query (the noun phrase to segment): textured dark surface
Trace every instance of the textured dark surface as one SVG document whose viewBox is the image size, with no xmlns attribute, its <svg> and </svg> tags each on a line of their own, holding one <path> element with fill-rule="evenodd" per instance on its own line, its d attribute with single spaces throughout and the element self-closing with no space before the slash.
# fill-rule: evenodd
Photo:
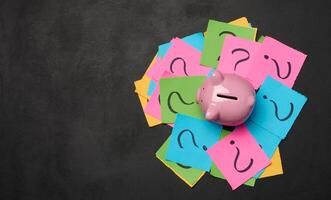
<svg viewBox="0 0 331 200">
<path fill-rule="evenodd" d="M 330 43 L 330 1 L 237 1 L 233 0 L 221 1 L 168 1 L 52 0 L 0 0 L 0 7 L 0 132 L 0 199 L 133 199 L 325 199 L 330 192 L 331 124 Z M 232 192 L 226 181 L 213 178 L 206 174 L 194 189 L 190 188 L 155 158 L 155 152 L 170 134 L 170 128 L 164 126 L 148 129 L 138 99 L 133 91 L 133 81 L 140 78 L 157 50 L 157 45 L 168 41 L 175 36 L 182 36 L 205 30 L 209 17 L 226 22 L 242 16 L 247 16 L 254 26 L 259 27 L 259 33 L 272 36 L 304 52 L 309 55 L 294 87 L 310 98 L 286 140 L 280 145 L 285 175 L 259 180 L 254 189 L 244 186 Z"/>
</svg>

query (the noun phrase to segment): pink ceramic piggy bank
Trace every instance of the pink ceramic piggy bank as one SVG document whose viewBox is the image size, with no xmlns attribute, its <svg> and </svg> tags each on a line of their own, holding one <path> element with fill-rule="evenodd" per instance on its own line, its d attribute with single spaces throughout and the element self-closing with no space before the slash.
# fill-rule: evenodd
<svg viewBox="0 0 331 200">
<path fill-rule="evenodd" d="M 251 113 L 255 103 L 255 91 L 252 85 L 245 79 L 237 75 L 233 74 L 223 74 L 216 70 L 212 75 L 212 76 L 206 79 L 202 86 L 198 89 L 196 98 L 201 107 L 201 108 L 204 113 L 207 120 L 211 120 L 227 126 L 236 126 L 241 124 L 248 118 Z"/>
</svg>

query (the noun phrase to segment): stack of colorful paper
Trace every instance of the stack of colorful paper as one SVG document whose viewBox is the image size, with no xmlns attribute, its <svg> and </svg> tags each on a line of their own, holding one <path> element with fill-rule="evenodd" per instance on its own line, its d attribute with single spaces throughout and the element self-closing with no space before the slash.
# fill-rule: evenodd
<svg viewBox="0 0 331 200">
<path fill-rule="evenodd" d="M 306 55 L 282 43 L 271 37 L 261 37 L 256 41 L 257 28 L 253 28 L 244 16 L 229 23 L 220 22 L 210 19 L 205 33 L 196 33 L 180 39 L 176 37 L 168 43 L 160 45 L 157 53 L 146 72 L 140 80 L 135 81 L 135 92 L 138 94 L 149 128 L 160 124 L 167 124 L 173 128 L 170 136 L 156 153 L 156 157 L 192 188 L 206 172 L 215 177 L 227 180 L 233 190 L 243 184 L 253 187 L 257 179 L 283 174 L 280 152 L 278 147 L 281 141 L 284 140 L 306 101 L 306 97 L 291 89 L 305 61 Z M 219 124 L 205 120 L 204 116 L 196 100 L 196 92 L 206 78 L 212 74 L 215 69 L 225 73 L 235 73 L 249 80 L 257 91 L 255 107 L 250 117 L 243 125 L 236 127 L 223 127 Z"/>
</svg>

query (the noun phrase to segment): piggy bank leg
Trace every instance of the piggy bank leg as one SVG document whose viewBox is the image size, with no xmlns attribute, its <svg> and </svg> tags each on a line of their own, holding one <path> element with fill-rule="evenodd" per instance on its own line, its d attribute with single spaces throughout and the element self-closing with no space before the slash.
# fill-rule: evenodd
<svg viewBox="0 0 331 200">
<path fill-rule="evenodd" d="M 216 121 L 218 118 L 218 111 L 214 106 L 210 106 L 207 110 L 205 114 L 205 118 L 208 120 Z"/>
</svg>

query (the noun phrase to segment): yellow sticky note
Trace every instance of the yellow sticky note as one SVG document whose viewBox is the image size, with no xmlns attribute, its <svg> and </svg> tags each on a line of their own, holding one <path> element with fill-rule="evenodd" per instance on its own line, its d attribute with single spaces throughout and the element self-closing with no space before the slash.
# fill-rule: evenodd
<svg viewBox="0 0 331 200">
<path fill-rule="evenodd" d="M 146 119 L 149 127 L 152 127 L 158 125 L 162 123 L 161 121 L 145 113 L 144 114 Z M 139 99 L 142 107 L 142 109 L 144 109 L 148 101 L 148 99 L 138 94 Z"/>
<path fill-rule="evenodd" d="M 136 90 L 135 88 L 135 92 L 144 97 L 148 99 L 149 99 L 149 96 L 147 95 L 149 86 L 151 80 L 145 75 L 142 77 L 143 78 L 134 82 L 134 83 Z"/>
<path fill-rule="evenodd" d="M 242 17 L 240 18 L 239 18 L 235 20 L 230 22 L 230 24 L 238 25 L 239 26 L 248 27 L 249 25 L 249 23 L 246 17 Z"/>
<path fill-rule="evenodd" d="M 249 23 L 246 17 L 242 17 L 240 18 L 230 22 L 230 24 L 236 25 L 239 26 L 248 27 L 249 25 Z M 251 28 L 254 29 L 254 38 L 256 38 L 257 30 L 257 28 L 253 27 Z"/>
<path fill-rule="evenodd" d="M 263 172 L 259 178 L 263 178 L 272 176 L 279 175 L 283 174 L 283 171 L 281 159 L 279 148 L 277 148 L 274 154 L 271 159 L 271 164 L 267 167 L 266 168 L 264 172 Z"/>
</svg>

